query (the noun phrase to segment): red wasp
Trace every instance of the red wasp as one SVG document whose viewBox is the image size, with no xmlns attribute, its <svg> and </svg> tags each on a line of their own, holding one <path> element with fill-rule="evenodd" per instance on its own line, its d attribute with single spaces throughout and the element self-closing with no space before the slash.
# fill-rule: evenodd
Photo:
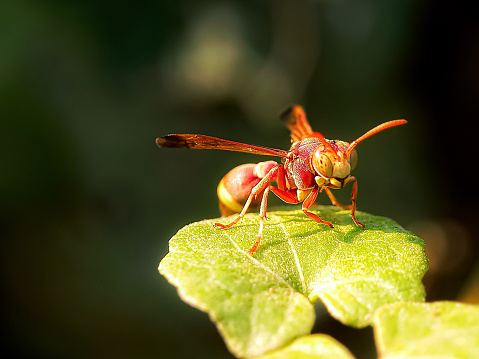
<svg viewBox="0 0 479 359">
<path fill-rule="evenodd" d="M 315 201 L 319 192 L 324 190 L 333 204 L 343 209 L 350 209 L 352 219 L 357 226 L 366 227 L 356 219 L 357 179 L 350 174 L 357 164 L 357 154 L 355 148 L 361 141 L 379 132 L 391 127 L 406 124 L 406 120 L 393 120 L 378 125 L 350 143 L 338 140 L 327 140 L 320 132 L 313 132 L 308 122 L 303 108 L 299 106 L 291 106 L 280 116 L 291 133 L 291 139 L 292 145 L 288 151 L 241 143 L 209 136 L 196 134 L 174 134 L 157 138 L 156 142 L 159 147 L 199 149 L 215 149 L 281 157 L 281 164 L 271 161 L 260 163 L 256 173 L 250 168 L 231 175 L 233 179 L 245 173 L 250 177 L 250 181 L 257 182 L 253 187 L 239 185 L 239 190 L 248 189 L 247 198 L 238 216 L 231 222 L 227 224 L 216 223 L 215 226 L 225 229 L 232 227 L 243 218 L 251 204 L 261 197 L 260 208 L 260 225 L 257 240 L 249 251 L 252 256 L 257 249 L 262 238 L 263 224 L 266 214 L 268 194 L 271 191 L 286 203 L 296 204 L 302 201 L 302 211 L 309 217 L 317 222 L 333 228 L 333 223 L 321 219 L 318 215 L 308 211 Z M 353 184 L 351 197 L 352 205 L 344 206 L 337 201 L 330 189 L 339 189 L 352 182 Z M 218 194 L 223 204 L 228 201 L 224 198 L 232 195 L 228 188 L 223 191 L 218 187 Z M 239 193 L 238 198 L 246 198 L 245 193 Z M 272 180 L 277 182 L 277 187 L 271 185 Z M 232 212 L 240 208 L 231 208 Z"/>
</svg>

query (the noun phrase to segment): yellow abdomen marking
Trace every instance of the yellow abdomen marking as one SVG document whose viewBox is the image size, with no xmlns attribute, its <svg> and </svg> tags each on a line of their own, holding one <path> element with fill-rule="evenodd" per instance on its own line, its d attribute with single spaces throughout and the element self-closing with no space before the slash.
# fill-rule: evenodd
<svg viewBox="0 0 479 359">
<path fill-rule="evenodd" d="M 239 212 L 243 209 L 243 205 L 239 204 L 228 191 L 225 187 L 223 182 L 225 181 L 221 180 L 217 188 L 217 194 L 219 199 L 224 205 L 230 209 L 235 212 Z"/>
</svg>

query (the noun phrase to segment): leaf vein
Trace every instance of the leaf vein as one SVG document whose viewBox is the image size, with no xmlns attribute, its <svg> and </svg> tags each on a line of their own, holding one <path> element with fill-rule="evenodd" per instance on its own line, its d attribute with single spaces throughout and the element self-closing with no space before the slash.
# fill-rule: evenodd
<svg viewBox="0 0 479 359">
<path fill-rule="evenodd" d="M 252 256 L 247 253 L 239 247 L 239 246 L 231 237 L 228 233 L 224 233 L 224 234 L 233 245 L 242 253 L 249 259 L 252 261 L 257 265 L 270 274 L 271 274 L 276 277 L 281 279 L 287 286 L 290 290 L 295 291 L 291 285 L 287 282 L 285 278 L 284 278 L 267 266 L 262 263 Z"/>
<path fill-rule="evenodd" d="M 298 254 L 296 250 L 293 245 L 293 243 L 291 239 L 291 237 L 286 227 L 283 222 L 280 222 L 280 226 L 288 240 L 288 245 L 290 246 L 295 262 L 297 268 L 301 283 L 301 292 L 304 292 L 306 289 L 306 284 L 302 267 L 299 258 Z"/>
</svg>

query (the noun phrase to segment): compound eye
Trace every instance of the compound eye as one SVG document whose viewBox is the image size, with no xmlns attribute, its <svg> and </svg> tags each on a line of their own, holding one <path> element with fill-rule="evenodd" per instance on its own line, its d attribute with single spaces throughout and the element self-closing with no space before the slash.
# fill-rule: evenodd
<svg viewBox="0 0 479 359">
<path fill-rule="evenodd" d="M 326 155 L 319 150 L 314 153 L 313 160 L 313 166 L 316 172 L 323 176 L 324 177 L 328 178 L 332 177 L 333 171 L 333 165 L 331 161 L 327 155 Z"/>
<path fill-rule="evenodd" d="M 357 151 L 354 148 L 350 155 L 348 161 L 350 165 L 351 169 L 351 172 L 356 167 L 358 159 Z"/>
</svg>

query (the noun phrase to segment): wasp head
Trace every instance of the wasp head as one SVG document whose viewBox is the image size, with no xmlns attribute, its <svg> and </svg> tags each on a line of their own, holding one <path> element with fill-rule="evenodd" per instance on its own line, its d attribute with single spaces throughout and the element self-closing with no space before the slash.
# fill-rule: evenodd
<svg viewBox="0 0 479 359">
<path fill-rule="evenodd" d="M 326 185 L 335 188 L 341 188 L 347 183 L 352 171 L 356 167 L 357 161 L 357 154 L 356 150 L 348 151 L 350 144 L 344 141 L 332 140 L 325 140 L 328 145 L 319 146 L 315 151 L 312 157 L 312 165 L 317 175 L 316 181 L 320 187 Z"/>
<path fill-rule="evenodd" d="M 368 131 L 357 139 L 350 143 L 343 141 L 325 139 L 323 135 L 319 132 L 315 132 L 311 135 L 319 140 L 321 144 L 315 151 L 312 158 L 312 165 L 317 175 L 315 179 L 318 186 L 327 186 L 333 188 L 341 188 L 349 182 L 351 172 L 355 167 L 357 163 L 357 154 L 355 148 L 362 141 L 371 136 L 388 128 L 393 127 L 407 123 L 406 120 L 401 119 L 386 122 L 379 125 Z"/>
</svg>

